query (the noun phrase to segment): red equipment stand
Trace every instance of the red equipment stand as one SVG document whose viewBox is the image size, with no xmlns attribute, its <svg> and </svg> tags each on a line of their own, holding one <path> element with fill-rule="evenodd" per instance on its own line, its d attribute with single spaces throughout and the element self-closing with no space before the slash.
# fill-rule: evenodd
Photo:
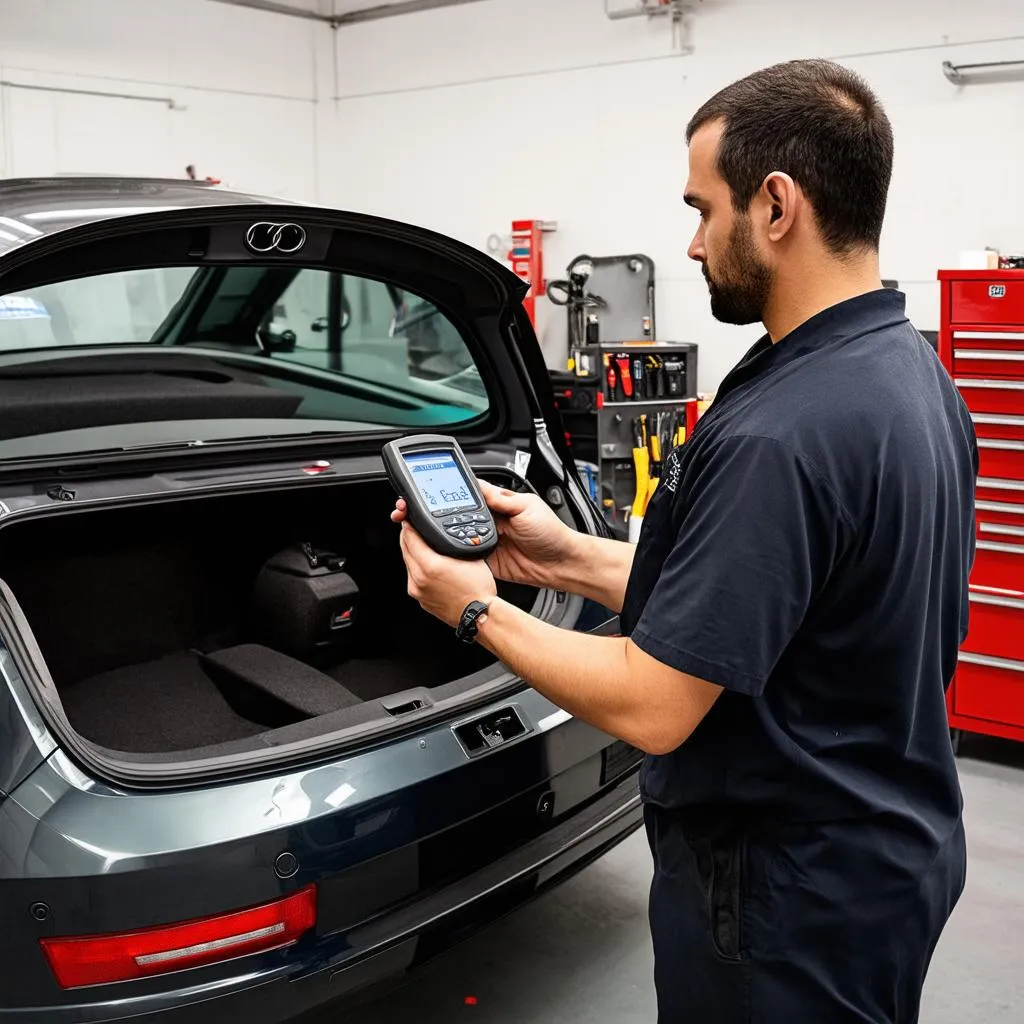
<svg viewBox="0 0 1024 1024">
<path fill-rule="evenodd" d="M 941 284 L 940 357 L 969 407 L 978 438 L 980 467 L 976 496 L 976 558 L 970 578 L 970 627 L 947 698 L 951 728 L 1024 741 L 1024 270 L 950 270 L 937 273 Z"/>
<path fill-rule="evenodd" d="M 531 322 L 536 330 L 536 296 L 546 294 L 547 285 L 543 271 L 543 246 L 542 237 L 544 232 L 553 230 L 553 226 L 547 222 L 539 220 L 518 220 L 512 222 L 512 248 L 507 257 L 511 264 L 514 273 L 529 284 L 530 288 L 523 303 Z"/>
</svg>

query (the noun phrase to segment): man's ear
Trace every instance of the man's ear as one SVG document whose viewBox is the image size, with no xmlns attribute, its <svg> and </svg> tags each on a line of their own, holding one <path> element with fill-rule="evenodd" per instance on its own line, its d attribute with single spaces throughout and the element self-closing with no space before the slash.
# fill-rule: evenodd
<svg viewBox="0 0 1024 1024">
<path fill-rule="evenodd" d="M 783 172 L 775 171 L 766 176 L 762 185 L 759 198 L 768 215 L 767 235 L 770 241 L 780 241 L 791 229 L 795 219 L 799 193 L 795 183 L 791 176 Z"/>
</svg>

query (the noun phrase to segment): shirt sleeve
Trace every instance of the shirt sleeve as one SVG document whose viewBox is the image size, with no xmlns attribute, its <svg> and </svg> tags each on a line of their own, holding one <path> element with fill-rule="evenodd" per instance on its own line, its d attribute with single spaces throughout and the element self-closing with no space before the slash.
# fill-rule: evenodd
<svg viewBox="0 0 1024 1024">
<path fill-rule="evenodd" d="M 829 483 L 793 449 L 770 437 L 732 436 L 704 455 L 677 499 L 683 507 L 673 518 L 679 532 L 630 639 L 659 662 L 734 691 L 760 696 L 773 669 L 801 625 L 814 596 L 826 582 L 848 529 L 848 517 Z"/>
</svg>

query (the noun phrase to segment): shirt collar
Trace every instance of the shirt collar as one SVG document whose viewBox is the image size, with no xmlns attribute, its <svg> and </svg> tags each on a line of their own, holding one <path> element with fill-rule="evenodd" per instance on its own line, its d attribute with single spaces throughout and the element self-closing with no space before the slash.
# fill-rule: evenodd
<svg viewBox="0 0 1024 1024">
<path fill-rule="evenodd" d="M 837 303 L 812 316 L 774 344 L 766 333 L 755 343 L 723 381 L 716 398 L 771 369 L 784 365 L 807 353 L 837 342 L 851 339 L 905 321 L 906 294 L 894 289 L 882 288 Z"/>
</svg>

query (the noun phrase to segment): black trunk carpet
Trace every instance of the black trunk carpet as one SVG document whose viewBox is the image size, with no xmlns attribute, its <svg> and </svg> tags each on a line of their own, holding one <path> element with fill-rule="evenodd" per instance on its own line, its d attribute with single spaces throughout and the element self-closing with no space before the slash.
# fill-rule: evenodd
<svg viewBox="0 0 1024 1024">
<path fill-rule="evenodd" d="M 265 731 L 266 727 L 247 720 L 235 713 L 201 666 L 198 657 L 188 652 L 179 652 L 154 661 L 109 671 L 62 688 L 61 697 L 69 722 L 81 735 L 102 746 L 127 752 L 148 753 L 182 750 L 248 737 Z"/>
<path fill-rule="evenodd" d="M 323 671 L 362 701 L 377 700 L 407 689 L 419 687 L 431 688 L 476 671 L 494 660 L 483 648 L 471 649 L 467 647 L 466 652 L 453 652 L 446 650 L 436 653 L 412 654 L 405 657 L 384 657 L 376 658 L 354 657 L 333 666 L 324 667 Z"/>
</svg>

